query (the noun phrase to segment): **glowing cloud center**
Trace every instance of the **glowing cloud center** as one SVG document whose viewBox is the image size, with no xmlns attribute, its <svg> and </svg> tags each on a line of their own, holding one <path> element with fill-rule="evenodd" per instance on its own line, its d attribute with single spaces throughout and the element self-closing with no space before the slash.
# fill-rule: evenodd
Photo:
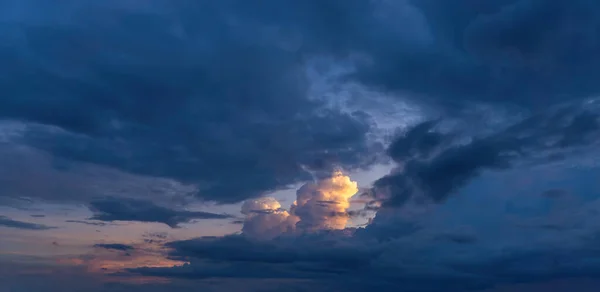
<svg viewBox="0 0 600 292">
<path fill-rule="evenodd" d="M 331 177 L 303 185 L 296 193 L 296 200 L 288 211 L 282 209 L 280 204 L 275 198 L 263 198 L 246 201 L 242 207 L 242 214 L 246 215 L 242 232 L 248 236 L 260 239 L 269 239 L 288 232 L 313 232 L 321 230 L 344 229 L 349 219 L 348 212 L 351 197 L 358 192 L 358 184 L 340 171 L 335 171 Z"/>
</svg>

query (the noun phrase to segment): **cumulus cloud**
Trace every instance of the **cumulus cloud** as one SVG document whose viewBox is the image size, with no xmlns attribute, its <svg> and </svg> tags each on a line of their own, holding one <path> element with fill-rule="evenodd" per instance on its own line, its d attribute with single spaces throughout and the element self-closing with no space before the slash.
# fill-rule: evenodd
<svg viewBox="0 0 600 292">
<path fill-rule="evenodd" d="M 188 261 L 186 265 L 170 268 L 149 268 L 129 269 L 131 273 L 175 279 L 194 279 L 199 280 L 211 278 L 230 279 L 269 279 L 276 278 L 309 280 L 327 287 L 316 291 L 364 291 L 369 288 L 384 291 L 476 291 L 502 284 L 545 281 L 558 278 L 579 277 L 597 277 L 597 224 L 590 222 L 593 217 L 586 211 L 589 207 L 580 206 L 565 212 L 589 222 L 591 228 L 581 229 L 565 229 L 561 233 L 537 227 L 524 228 L 514 225 L 495 209 L 490 207 L 485 210 L 495 221 L 482 224 L 471 222 L 472 218 L 464 218 L 468 228 L 457 228 L 456 216 L 449 218 L 434 214 L 428 215 L 444 222 L 440 227 L 426 222 L 422 229 L 403 234 L 411 236 L 380 238 L 380 230 L 364 230 L 356 233 L 338 232 L 329 232 L 297 234 L 293 237 L 279 237 L 268 241 L 257 240 L 241 235 L 212 238 L 202 238 L 168 243 L 173 258 Z M 285 291 L 292 289 L 293 283 L 280 288 Z M 455 209 L 461 203 L 452 205 L 449 209 Z M 535 196 L 541 201 L 549 198 Z"/>
<path fill-rule="evenodd" d="M 296 200 L 290 209 L 293 214 L 297 216 L 299 220 L 295 227 L 305 232 L 310 232 L 319 230 L 338 229 L 345 229 L 349 217 L 348 210 L 350 206 L 350 198 L 358 192 L 358 186 L 356 182 L 351 180 L 349 176 L 344 175 L 341 171 L 337 171 L 329 178 L 320 180 L 315 183 L 309 183 L 302 186 L 297 192 L 297 196 Z"/>
<path fill-rule="evenodd" d="M 244 202 L 242 206 L 242 212 L 245 216 L 243 223 L 242 232 L 247 236 L 259 239 L 270 239 L 278 236 L 284 233 L 289 232 L 294 230 L 296 224 L 299 219 L 295 216 L 291 216 L 289 212 L 282 209 L 281 205 L 275 198 L 261 198 Z"/>
<path fill-rule="evenodd" d="M 308 183 L 299 188 L 296 193 L 296 199 L 288 210 L 283 209 L 280 203 L 275 198 L 263 198 L 246 201 L 242 206 L 242 214 L 246 215 L 242 230 L 244 234 L 254 238 L 270 239 L 284 233 L 292 232 L 309 233 L 324 230 L 340 230 L 345 228 L 350 215 L 349 210 L 351 197 L 358 192 L 357 183 L 351 180 L 349 176 L 344 175 L 341 171 L 335 171 L 331 176 L 317 181 Z"/>
<path fill-rule="evenodd" d="M 488 216 L 462 217 L 460 210 L 470 214 L 485 201 L 473 202 L 473 198 L 489 196 L 490 190 L 471 189 L 470 205 L 465 207 L 462 201 L 449 202 L 449 197 L 468 186 L 474 179 L 489 176 L 489 170 L 503 170 L 493 180 L 502 181 L 502 174 L 506 175 L 517 166 L 532 170 L 552 165 L 555 172 L 562 163 L 579 152 L 594 153 L 598 140 L 597 110 L 585 103 L 581 105 L 554 108 L 517 122 L 500 131 L 481 137 L 463 138 L 460 133 L 449 132 L 440 127 L 442 121 L 426 122 L 409 129 L 392 143 L 387 152 L 399 167 L 394 172 L 376 182 L 373 199 L 382 204 L 373 222 L 363 229 L 345 228 L 334 219 L 324 220 L 322 208 L 343 207 L 357 187 L 349 178 L 340 173 L 304 186 L 297 191 L 297 200 L 288 211 L 283 210 L 280 203 L 271 198 L 247 202 L 242 211 L 246 215 L 274 216 L 278 218 L 296 217 L 295 232 L 288 232 L 288 236 L 232 236 L 172 242 L 166 245 L 173 249 L 171 256 L 189 263 L 183 266 L 172 268 L 141 268 L 128 271 L 145 275 L 192 279 L 221 278 L 276 278 L 309 279 L 335 290 L 358 291 L 373 289 L 396 291 L 475 291 L 500 284 L 528 281 L 543 281 L 564 277 L 579 276 L 594 277 L 598 275 L 596 250 L 598 226 L 595 222 L 597 199 L 597 185 L 580 189 L 581 194 L 596 199 L 586 205 L 577 204 L 562 212 L 545 209 L 543 200 L 561 200 L 569 194 L 562 189 L 581 185 L 581 179 L 559 184 L 560 188 L 535 191 L 533 197 L 535 209 L 508 217 L 500 202 L 489 201 Z M 408 200 L 426 206 L 425 202 L 447 203 L 445 213 L 442 204 L 432 204 L 438 208 L 411 210 L 405 205 Z M 513 184 L 506 184 L 504 191 L 514 191 Z M 560 229 L 546 228 L 550 224 L 559 224 Z M 379 188 L 387 188 L 387 193 L 381 197 Z M 456 228 L 459 222 L 466 224 L 468 228 Z M 305 214 L 296 210 L 307 207 Z"/>
</svg>

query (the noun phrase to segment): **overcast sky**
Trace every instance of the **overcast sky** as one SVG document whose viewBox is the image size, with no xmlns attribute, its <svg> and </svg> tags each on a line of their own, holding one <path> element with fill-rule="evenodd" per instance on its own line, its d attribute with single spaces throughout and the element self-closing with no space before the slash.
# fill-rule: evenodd
<svg viewBox="0 0 600 292">
<path fill-rule="evenodd" d="M 599 291 L 600 283 L 600 165 L 600 2 L 592 0 L 551 1 L 547 0 L 206 0 L 0 0 L 0 284 L 0 292 L 226 291 L 253 292 L 279 291 L 534 292 Z"/>
</svg>

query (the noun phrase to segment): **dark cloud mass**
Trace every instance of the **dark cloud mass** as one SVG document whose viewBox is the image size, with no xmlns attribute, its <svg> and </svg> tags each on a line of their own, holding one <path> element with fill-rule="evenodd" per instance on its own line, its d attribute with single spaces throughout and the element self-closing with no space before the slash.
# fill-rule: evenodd
<svg viewBox="0 0 600 292">
<path fill-rule="evenodd" d="M 94 247 L 107 249 L 109 250 L 128 251 L 134 249 L 134 247 L 130 245 L 129 245 L 113 243 L 111 244 L 95 244 Z"/>
<path fill-rule="evenodd" d="M 20 221 L 14 220 L 9 218 L 5 216 L 0 216 L 0 227 L 4 227 L 21 229 L 28 230 L 46 230 L 56 228 L 56 227 L 47 226 L 42 224 L 38 224 Z"/>
<path fill-rule="evenodd" d="M 481 138 L 476 137 L 466 143 L 459 143 L 453 139 L 454 135 L 435 132 L 435 122 L 428 121 L 411 128 L 391 144 L 388 150 L 389 155 L 398 163 L 402 165 L 397 171 L 374 182 L 375 192 L 381 191 L 388 194 L 382 197 L 388 197 L 385 203 L 392 206 L 402 205 L 413 196 L 422 196 L 437 202 L 445 200 L 452 193 L 486 170 L 506 169 L 529 160 L 535 163 L 547 163 L 558 160 L 565 156 L 564 152 L 587 147 L 596 147 L 600 137 L 600 128 L 598 124 L 600 117 L 597 111 L 574 106 L 558 108 L 533 116 L 515 124 L 500 132 Z"/>
<path fill-rule="evenodd" d="M 464 292 L 492 288 L 498 285 L 581 277 L 600 278 L 598 153 L 600 137 L 600 1 L 590 0 L 225 0 L 219 1 L 163 0 L 48 1 L 40 0 L 0 0 L 0 149 L 0 207 L 38 204 L 80 204 L 92 211 L 91 221 L 60 219 L 66 222 L 103 227 L 102 236 L 111 234 L 114 221 L 161 223 L 173 228 L 198 220 L 225 219 L 238 225 L 239 234 L 185 239 L 184 228 L 165 233 L 144 229 L 140 245 L 88 242 L 84 247 L 127 252 L 126 262 L 96 259 L 103 274 L 116 264 L 123 270 L 110 276 L 124 280 L 159 279 L 169 283 L 144 286 L 97 285 L 89 291 L 336 291 Z M 243 220 L 231 214 L 185 209 L 197 203 L 242 203 Z M 394 166 L 388 175 L 377 172 L 372 186 L 350 180 L 354 173 L 387 161 Z M 55 228 L 0 216 L 0 227 L 29 230 Z M 303 184 L 292 204 L 262 195 Z M 413 120 L 392 111 L 405 107 L 418 114 Z M 370 213 L 377 213 L 362 229 L 352 227 Z M 70 247 L 67 240 L 54 241 L 53 251 Z M 178 267 L 160 261 L 167 252 L 168 259 L 186 262 Z M 22 289 L 16 277 L 9 277 L 17 291 L 47 291 Z M 19 246 L 21 238 L 9 238 L 6 247 Z M 366 192 L 351 199 L 359 189 Z"/>
<path fill-rule="evenodd" d="M 327 234 L 314 235 L 310 237 L 280 238 L 270 242 L 260 242 L 246 239 L 241 236 L 232 236 L 220 238 L 204 238 L 168 243 L 173 250 L 171 257 L 190 261 L 185 265 L 169 268 L 145 268 L 129 269 L 130 273 L 178 279 L 243 279 L 247 278 L 270 279 L 277 278 L 315 281 L 324 287 L 338 291 L 364 291 L 370 289 L 381 291 L 476 291 L 502 283 L 514 283 L 544 281 L 556 278 L 581 277 L 598 277 L 597 270 L 582 268 L 587 260 L 597 260 L 591 241 L 585 241 L 586 247 L 576 250 L 567 247 L 545 246 L 535 250 L 506 249 L 500 254 L 476 245 L 477 241 L 473 237 L 463 234 L 446 234 L 436 237 L 435 247 L 426 242 L 405 241 L 398 238 L 390 241 L 374 241 L 370 239 Z M 462 254 L 458 257 L 450 255 L 452 248 L 440 243 L 440 238 L 459 245 L 453 250 Z M 294 291 L 293 284 L 284 288 Z M 443 248 L 443 254 L 438 253 Z"/>
<path fill-rule="evenodd" d="M 232 216 L 227 214 L 217 214 L 208 212 L 194 211 L 176 210 L 154 204 L 150 201 L 146 201 L 133 199 L 117 198 L 109 198 L 111 197 L 91 202 L 90 209 L 95 212 L 94 216 L 90 219 L 102 221 L 129 221 L 150 222 L 163 223 L 175 229 L 180 223 L 187 223 L 194 220 L 207 219 L 223 219 L 232 218 Z"/>
<path fill-rule="evenodd" d="M 406 91 L 444 100 L 449 103 L 460 103 L 466 101 L 489 101 L 516 104 L 536 109 L 551 104 L 596 95 L 600 89 L 596 82 L 600 60 L 595 52 L 600 49 L 597 32 L 600 27 L 598 2 L 591 0 L 561 1 L 527 0 L 500 0 L 488 1 L 466 0 L 454 1 L 435 0 L 409 1 L 426 20 L 433 40 L 425 46 L 408 46 L 404 43 L 373 47 L 373 64 L 358 73 L 367 83 L 393 90 Z"/>
<path fill-rule="evenodd" d="M 322 101 L 307 98 L 309 82 L 304 73 L 305 66 L 316 56 L 339 58 L 354 55 L 362 56 L 353 77 L 360 82 L 386 90 L 405 92 L 453 103 L 471 100 L 497 101 L 535 107 L 570 99 L 586 97 L 597 92 L 598 59 L 595 53 L 600 49 L 596 32 L 599 27 L 598 3 L 588 0 L 546 2 L 539 0 L 453 1 L 451 5 L 446 1 L 263 1 L 251 4 L 234 0 L 211 3 L 152 0 L 140 4 L 118 1 L 60 3 L 52 7 L 35 0 L 5 2 L 2 14 L 4 72 L 10 72 L 2 83 L 9 96 L 0 100 L 0 116 L 61 128 L 34 127 L 25 134 L 25 142 L 63 157 L 116 167 L 134 173 L 171 178 L 199 184 L 201 198 L 227 203 L 239 201 L 304 180 L 309 177 L 306 169 L 330 169 L 334 164 L 352 168 L 373 163 L 374 146 L 366 137 L 372 126 L 368 115 L 360 112 L 350 113 L 326 107 Z M 239 183 L 229 184 L 233 176 Z"/>
<path fill-rule="evenodd" d="M 371 147 L 366 135 L 371 126 L 365 113 L 344 113 L 336 109 L 327 109 L 324 103 L 307 98 L 308 82 L 304 73 L 305 55 L 298 51 L 285 49 L 286 27 L 296 26 L 288 22 L 280 32 L 276 22 L 293 20 L 280 15 L 271 20 L 259 18 L 268 10 L 290 13 L 298 5 L 298 21 L 307 21 L 321 6 L 314 2 L 300 3 L 287 7 L 284 2 L 269 1 L 255 7 L 239 1 L 226 1 L 222 4 L 189 2 L 150 1 L 142 8 L 118 1 L 61 3 L 46 11 L 35 1 L 11 2 L 4 14 L 3 29 L 8 32 L 1 52 L 5 59 L 11 59 L 2 70 L 11 74 L 1 82 L 11 95 L 0 102 L 0 117 L 59 127 L 63 130 L 34 127 L 23 137 L 27 143 L 67 158 L 111 166 L 139 174 L 166 177 L 199 184 L 202 198 L 222 202 L 236 202 L 310 177 L 305 168 L 328 168 L 330 163 L 355 167 L 370 163 Z M 349 3 L 348 9 L 335 5 L 317 14 L 317 23 L 304 25 L 298 29 L 319 28 L 322 20 L 335 15 L 341 9 L 343 13 L 336 22 L 343 26 L 351 20 L 344 17 L 346 10 L 358 11 Z M 326 40 L 336 30 L 319 39 Z"/>
<path fill-rule="evenodd" d="M 70 223 L 75 223 L 88 225 L 95 226 L 105 226 L 108 224 L 104 222 L 103 222 L 83 221 L 85 220 L 65 220 L 65 222 Z"/>
</svg>

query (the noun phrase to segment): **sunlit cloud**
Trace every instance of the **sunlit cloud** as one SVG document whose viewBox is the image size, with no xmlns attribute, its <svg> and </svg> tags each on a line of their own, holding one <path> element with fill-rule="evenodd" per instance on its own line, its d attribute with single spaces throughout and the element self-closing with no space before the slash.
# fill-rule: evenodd
<svg viewBox="0 0 600 292">
<path fill-rule="evenodd" d="M 95 244 L 92 251 L 85 254 L 67 257 L 57 257 L 56 263 L 63 266 L 81 267 L 89 274 L 103 276 L 104 281 L 110 281 L 136 283 L 140 284 L 147 283 L 159 283 L 168 282 L 168 280 L 152 277 L 147 277 L 124 275 L 124 270 L 142 267 L 173 267 L 182 265 L 184 262 L 167 258 L 168 250 L 159 243 L 154 243 L 145 241 L 142 243 L 127 244 L 113 243 L 105 243 Z"/>
<path fill-rule="evenodd" d="M 294 232 L 301 233 L 309 233 L 324 230 L 337 230 L 346 228 L 350 216 L 349 211 L 351 199 L 358 191 L 358 184 L 338 170 L 333 173 L 330 177 L 307 183 L 298 189 L 296 193 L 296 199 L 287 210 L 283 209 L 280 203 L 274 198 L 267 197 L 246 201 L 242 207 L 242 214 L 246 215 L 242 230 L 245 235 L 256 238 L 265 239 L 272 238 L 284 233 Z"/>
</svg>

